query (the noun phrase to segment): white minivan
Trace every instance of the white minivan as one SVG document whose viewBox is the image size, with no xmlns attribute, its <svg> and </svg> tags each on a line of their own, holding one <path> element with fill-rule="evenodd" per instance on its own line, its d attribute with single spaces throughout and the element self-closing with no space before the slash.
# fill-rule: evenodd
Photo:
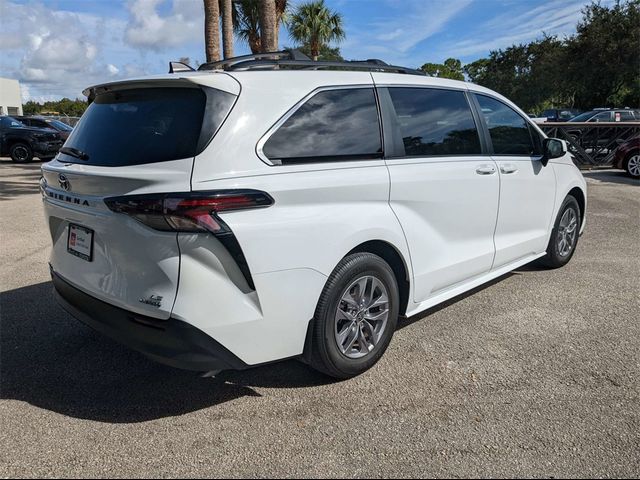
<svg viewBox="0 0 640 480">
<path fill-rule="evenodd" d="M 74 316 L 95 329 L 167 365 L 203 372 L 240 369 L 288 358 L 299 358 L 332 377 L 348 378 L 367 370 L 379 360 L 391 341 L 399 316 L 411 316 L 537 259 L 550 268 L 564 266 L 572 256 L 585 223 L 586 184 L 562 141 L 548 138 L 519 108 L 496 92 L 468 83 L 436 78 L 378 61 L 335 63 L 312 62 L 285 54 L 243 57 L 202 66 L 199 71 L 173 65 L 172 73 L 104 84 L 87 89 L 90 106 L 55 159 L 44 165 L 41 183 L 46 219 L 53 243 L 49 269 L 61 304 Z"/>
</svg>

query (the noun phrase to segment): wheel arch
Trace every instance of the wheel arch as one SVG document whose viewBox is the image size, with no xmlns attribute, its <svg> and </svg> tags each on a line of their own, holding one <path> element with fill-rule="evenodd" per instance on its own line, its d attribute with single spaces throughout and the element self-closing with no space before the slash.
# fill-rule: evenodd
<svg viewBox="0 0 640 480">
<path fill-rule="evenodd" d="M 14 145 L 19 144 L 23 144 L 27 146 L 33 151 L 33 149 L 30 142 L 26 139 L 17 137 L 10 137 L 5 140 L 5 142 L 7 153 Z"/>
<path fill-rule="evenodd" d="M 410 275 L 407 263 L 400 252 L 389 242 L 382 240 L 369 240 L 358 245 L 348 252 L 344 257 L 356 253 L 371 253 L 380 257 L 387 262 L 392 269 L 397 282 L 400 296 L 399 314 L 403 315 L 406 313 L 410 296 Z"/>
<path fill-rule="evenodd" d="M 586 211 L 586 198 L 585 194 L 581 188 L 576 186 L 570 190 L 567 194 L 567 196 L 573 196 L 576 200 L 580 209 L 580 218 L 581 226 L 584 222 Z"/>
</svg>

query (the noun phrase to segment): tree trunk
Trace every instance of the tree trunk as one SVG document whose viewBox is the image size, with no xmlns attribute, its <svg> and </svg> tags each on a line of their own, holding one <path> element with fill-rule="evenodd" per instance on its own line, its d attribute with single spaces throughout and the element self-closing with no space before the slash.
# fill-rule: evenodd
<svg viewBox="0 0 640 480">
<path fill-rule="evenodd" d="M 276 17 L 275 22 L 275 45 L 276 51 L 279 47 L 279 28 L 287 6 L 287 0 L 275 0 Z"/>
<path fill-rule="evenodd" d="M 219 22 L 220 16 L 218 0 L 204 0 L 205 24 L 205 41 L 206 61 L 211 62 L 220 61 L 220 33 Z"/>
<path fill-rule="evenodd" d="M 260 0 L 260 20 L 261 42 L 262 52 L 271 52 L 277 50 L 276 37 L 275 33 L 276 25 L 276 17 L 275 0 Z"/>
<path fill-rule="evenodd" d="M 317 40 L 313 39 L 312 38 L 310 48 L 313 61 L 318 61 L 319 53 L 319 43 Z"/>
<path fill-rule="evenodd" d="M 261 40 L 259 36 L 253 35 L 249 37 L 249 45 L 252 53 L 255 54 L 259 53 L 262 51 Z"/>
<path fill-rule="evenodd" d="M 234 56 L 233 42 L 234 37 L 233 28 L 233 13 L 232 0 L 222 0 L 222 18 L 223 40 L 223 50 L 225 59 L 230 58 Z"/>
</svg>

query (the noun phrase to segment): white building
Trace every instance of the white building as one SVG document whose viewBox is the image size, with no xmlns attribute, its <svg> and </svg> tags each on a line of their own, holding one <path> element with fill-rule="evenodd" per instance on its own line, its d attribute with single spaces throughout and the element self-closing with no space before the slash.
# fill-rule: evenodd
<svg viewBox="0 0 640 480">
<path fill-rule="evenodd" d="M 19 82 L 16 80 L 4 78 L 0 78 L 0 115 L 23 115 L 22 104 L 20 86 Z"/>
</svg>

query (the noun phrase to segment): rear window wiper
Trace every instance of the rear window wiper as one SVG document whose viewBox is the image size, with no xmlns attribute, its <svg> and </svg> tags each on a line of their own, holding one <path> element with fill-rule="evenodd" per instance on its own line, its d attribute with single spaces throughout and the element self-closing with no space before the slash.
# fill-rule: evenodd
<svg viewBox="0 0 640 480">
<path fill-rule="evenodd" d="M 60 148 L 59 152 L 69 155 L 82 160 L 89 160 L 89 155 L 86 153 L 78 149 L 71 147 L 64 147 Z"/>
</svg>

